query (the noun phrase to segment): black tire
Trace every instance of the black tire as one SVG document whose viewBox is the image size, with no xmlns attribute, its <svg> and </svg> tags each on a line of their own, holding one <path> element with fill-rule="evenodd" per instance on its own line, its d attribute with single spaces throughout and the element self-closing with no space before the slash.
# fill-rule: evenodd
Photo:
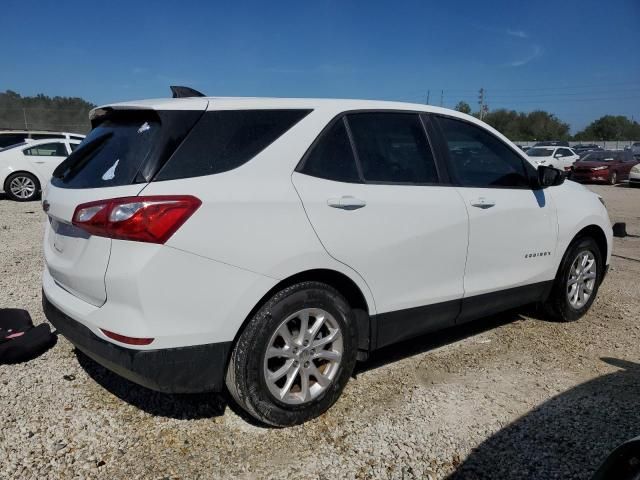
<svg viewBox="0 0 640 480">
<path fill-rule="evenodd" d="M 592 237 L 585 236 L 577 238 L 573 241 L 565 253 L 549 296 L 543 304 L 544 309 L 549 317 L 555 320 L 563 322 L 568 322 L 577 320 L 583 316 L 590 308 L 597 295 L 599 287 L 603 277 L 604 265 L 603 254 L 595 241 Z M 596 266 L 596 274 L 595 283 L 590 297 L 586 303 L 579 308 L 574 308 L 569 301 L 567 294 L 568 283 L 571 266 L 578 255 L 586 251 L 591 252 L 595 258 Z"/>
<path fill-rule="evenodd" d="M 615 185 L 618 183 L 617 180 L 617 172 L 613 171 L 610 175 L 608 181 L 610 185 Z"/>
<path fill-rule="evenodd" d="M 303 282 L 286 288 L 276 294 L 255 313 L 239 336 L 232 352 L 226 375 L 226 384 L 229 392 L 239 406 L 257 420 L 271 426 L 284 427 L 303 423 L 320 415 L 330 408 L 338 398 L 352 373 L 356 361 L 357 351 L 357 328 L 353 313 L 348 303 L 340 293 L 329 285 L 318 282 Z M 266 382 L 264 360 L 270 340 L 284 320 L 288 317 L 305 308 L 320 308 L 332 315 L 341 330 L 343 352 L 333 380 L 318 397 L 299 405 L 285 404 L 272 394 Z"/>
<path fill-rule="evenodd" d="M 30 173 L 24 172 L 18 172 L 9 176 L 5 181 L 4 190 L 8 197 L 14 201 L 23 202 L 31 201 L 37 199 L 40 193 L 40 185 L 36 177 Z M 12 182 L 17 179 L 23 179 L 29 182 L 34 185 L 33 191 L 34 192 L 27 196 L 22 196 L 18 194 L 13 192 L 11 186 Z"/>
</svg>

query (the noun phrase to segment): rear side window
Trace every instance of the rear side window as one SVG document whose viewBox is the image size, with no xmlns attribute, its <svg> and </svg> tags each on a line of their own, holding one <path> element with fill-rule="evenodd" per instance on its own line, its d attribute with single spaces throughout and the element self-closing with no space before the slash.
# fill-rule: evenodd
<svg viewBox="0 0 640 480">
<path fill-rule="evenodd" d="M 505 187 L 520 188 L 529 186 L 528 176 L 523 159 L 498 138 L 481 128 L 467 122 L 439 116 L 438 121 L 448 147 L 451 164 L 458 181 L 462 186 L 483 187 Z"/>
<path fill-rule="evenodd" d="M 59 156 L 66 157 L 68 154 L 65 145 L 62 143 L 50 143 L 46 144 L 39 145 L 23 150 L 23 153 L 28 156 Z"/>
<path fill-rule="evenodd" d="M 205 113 L 182 144 L 154 179 L 160 181 L 209 175 L 229 171 L 246 163 L 271 144 L 308 114 L 310 110 L 244 110 L 214 111 Z"/>
<path fill-rule="evenodd" d="M 438 183 L 438 176 L 434 160 L 421 120 L 417 114 L 405 113 L 375 112 L 371 113 L 359 113 L 347 115 L 348 124 L 352 134 L 358 158 L 362 171 L 364 179 L 369 182 L 410 183 Z"/>
<path fill-rule="evenodd" d="M 328 130 L 324 132 L 306 158 L 300 171 L 305 174 L 321 178 L 337 181 L 354 183 L 360 181 L 353 152 L 344 123 L 344 119 L 340 118 Z"/>
</svg>

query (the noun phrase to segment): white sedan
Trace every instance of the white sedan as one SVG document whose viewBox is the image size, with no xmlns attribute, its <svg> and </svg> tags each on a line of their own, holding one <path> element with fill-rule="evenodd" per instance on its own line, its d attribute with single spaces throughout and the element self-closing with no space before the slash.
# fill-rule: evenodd
<svg viewBox="0 0 640 480">
<path fill-rule="evenodd" d="M 541 165 L 550 166 L 563 171 L 570 171 L 573 163 L 580 159 L 579 155 L 574 152 L 571 148 L 566 147 L 544 146 L 530 148 L 526 153 L 536 164 Z"/>
<path fill-rule="evenodd" d="M 0 193 L 6 193 L 8 197 L 16 201 L 27 201 L 35 199 L 39 195 L 42 186 L 47 184 L 56 168 L 79 144 L 81 140 L 69 139 L 44 139 L 42 140 L 30 141 L 5 148 L 0 150 Z"/>
</svg>

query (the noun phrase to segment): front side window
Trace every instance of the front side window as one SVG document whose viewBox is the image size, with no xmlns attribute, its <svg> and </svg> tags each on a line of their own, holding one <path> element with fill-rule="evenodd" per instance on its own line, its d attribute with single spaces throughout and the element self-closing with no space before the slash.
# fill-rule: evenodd
<svg viewBox="0 0 640 480">
<path fill-rule="evenodd" d="M 467 122 L 445 117 L 439 117 L 438 120 L 448 148 L 453 173 L 462 186 L 483 187 L 509 187 L 514 188 L 529 187 L 529 182 L 524 160 L 499 139 L 483 129 Z"/>
<path fill-rule="evenodd" d="M 24 150 L 23 153 L 28 156 L 51 156 L 66 157 L 68 154 L 64 144 L 62 143 L 50 143 L 48 144 L 44 144 L 32 147 Z"/>
<path fill-rule="evenodd" d="M 372 182 L 407 183 L 425 184 L 438 182 L 438 175 L 433 156 L 423 127 L 419 115 L 412 113 L 398 113 L 376 112 L 374 113 L 359 113 L 347 115 L 348 124 L 351 131 L 362 173 L 365 181 Z"/>
<path fill-rule="evenodd" d="M 306 158 L 300 172 L 308 175 L 331 180 L 351 183 L 360 181 L 353 152 L 343 118 L 339 118 L 328 130 L 324 132 Z"/>
</svg>

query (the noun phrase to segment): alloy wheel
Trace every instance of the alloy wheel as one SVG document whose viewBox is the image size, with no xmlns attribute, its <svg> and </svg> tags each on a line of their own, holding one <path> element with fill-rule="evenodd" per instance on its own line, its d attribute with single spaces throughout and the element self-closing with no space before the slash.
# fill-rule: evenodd
<svg viewBox="0 0 640 480">
<path fill-rule="evenodd" d="M 17 176 L 11 180 L 9 187 L 10 191 L 14 196 L 23 200 L 31 198 L 35 194 L 36 190 L 36 186 L 34 181 L 30 178 L 26 176 Z"/>
<path fill-rule="evenodd" d="M 338 373 L 343 355 L 343 335 L 340 327 L 334 316 L 325 310 L 317 308 L 305 308 L 287 317 L 279 326 L 271 337 L 263 360 L 264 379 L 271 394 L 279 401 L 291 405 L 307 403 L 318 397 L 332 384 Z"/>
<path fill-rule="evenodd" d="M 567 299 L 571 307 L 578 310 L 584 306 L 589 300 L 594 290 L 597 277 L 597 263 L 594 254 L 588 250 L 584 250 L 579 253 L 573 261 L 569 271 L 569 277 L 567 281 Z"/>
</svg>

